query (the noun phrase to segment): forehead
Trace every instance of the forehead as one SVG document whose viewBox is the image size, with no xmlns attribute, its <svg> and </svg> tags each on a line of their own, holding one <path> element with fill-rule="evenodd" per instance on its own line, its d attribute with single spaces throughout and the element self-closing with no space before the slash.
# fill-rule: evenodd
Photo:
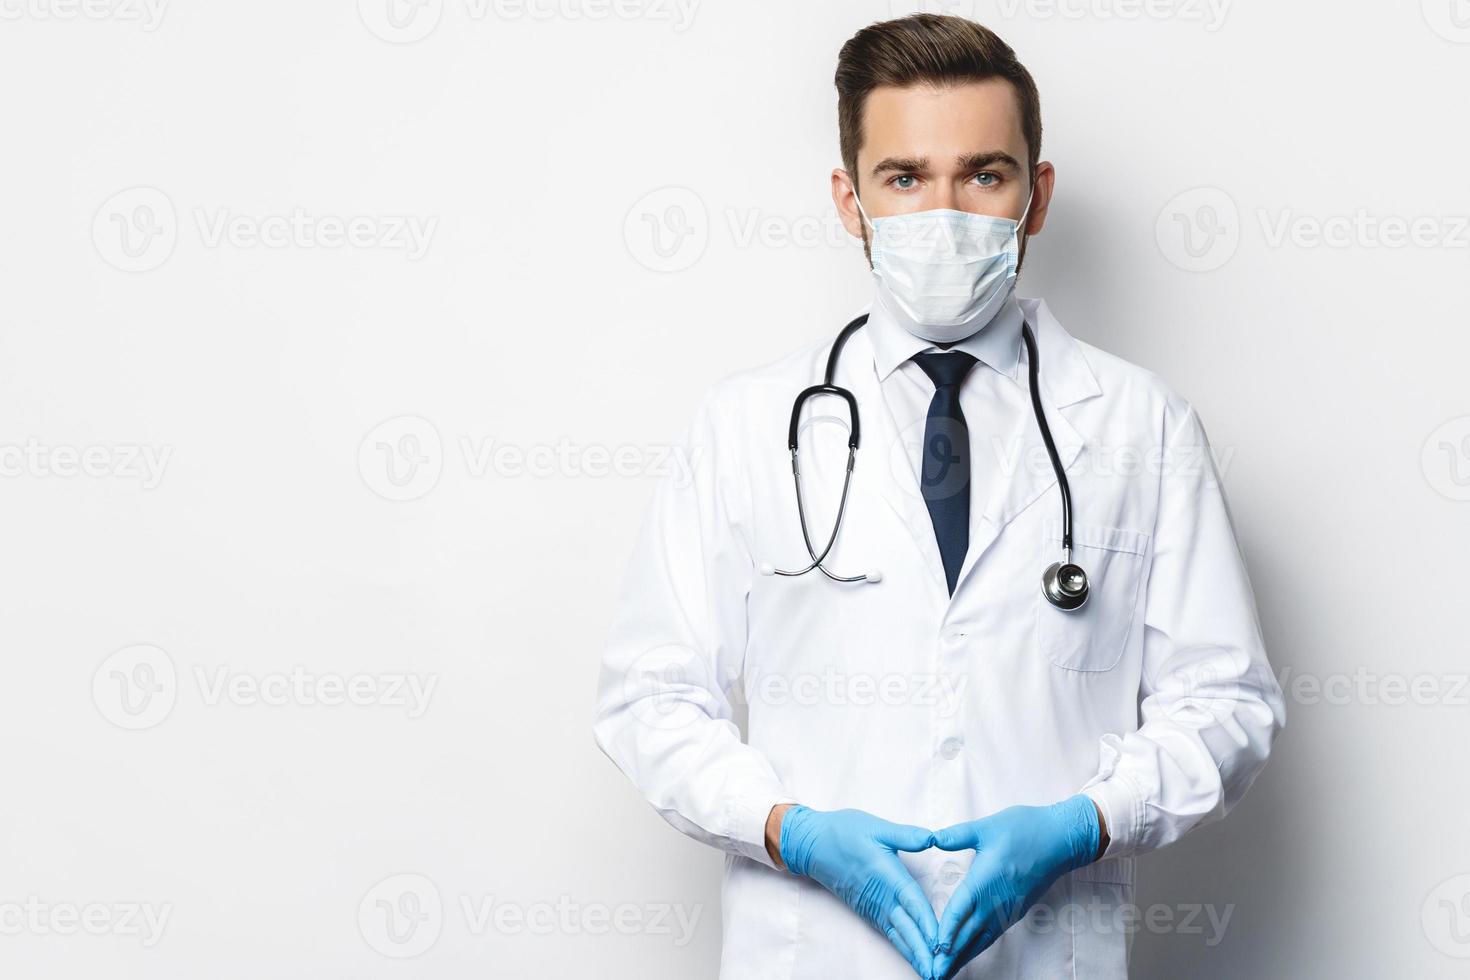
<svg viewBox="0 0 1470 980">
<path fill-rule="evenodd" d="M 1026 158 L 1026 147 L 1017 92 L 1011 83 L 999 77 L 950 85 L 879 86 L 869 94 L 864 106 L 863 142 L 858 155 L 866 161 L 893 156 L 927 156 L 937 164 L 960 155 L 1002 149 L 1023 162 Z"/>
</svg>

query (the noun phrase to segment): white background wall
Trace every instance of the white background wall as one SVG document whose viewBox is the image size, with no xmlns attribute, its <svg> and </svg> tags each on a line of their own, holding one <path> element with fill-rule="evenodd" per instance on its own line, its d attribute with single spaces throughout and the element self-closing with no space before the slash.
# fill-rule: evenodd
<svg viewBox="0 0 1470 980">
<path fill-rule="evenodd" d="M 390 22 L 388 1 L 206 3 L 175 0 L 0 0 L 0 464 L 0 644 L 0 973 L 7 977 L 711 977 L 719 948 L 718 856 L 669 830 L 597 752 L 588 731 L 596 664 L 618 577 L 663 453 L 714 379 L 830 333 L 867 295 L 861 253 L 836 226 L 826 188 L 837 154 L 831 70 L 846 36 L 913 3 L 743 1 L 427 0 Z M 1199 408 L 1221 458 L 1275 666 L 1292 693 L 1289 728 L 1265 774 L 1231 819 L 1143 862 L 1139 902 L 1169 911 L 1200 903 L 1231 917 L 1222 942 L 1189 930 L 1144 931 L 1134 946 L 1138 977 L 1463 977 L 1470 951 L 1464 542 L 1470 526 L 1470 234 L 1464 94 L 1470 86 L 1470 7 L 1462 0 L 1417 3 L 979 0 L 949 4 L 1008 37 L 1040 82 L 1058 195 L 1022 281 L 1083 338 L 1156 370 Z M 418 931 L 389 935 L 381 901 L 409 913 L 421 898 Z M 260 242 L 298 213 L 307 231 Z M 322 705 L 338 685 L 354 685 L 356 703 Z M 622 474 L 588 474 L 618 451 Z"/>
</svg>

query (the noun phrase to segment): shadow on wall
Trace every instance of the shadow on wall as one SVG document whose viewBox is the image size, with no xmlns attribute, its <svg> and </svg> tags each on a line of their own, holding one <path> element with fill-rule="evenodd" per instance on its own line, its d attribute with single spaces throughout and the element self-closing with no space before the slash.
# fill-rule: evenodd
<svg viewBox="0 0 1470 980">
<path fill-rule="evenodd" d="M 1139 860 L 1136 896 L 1138 928 L 1133 941 L 1130 974 L 1142 978 L 1186 977 L 1202 980 L 1303 975 L 1291 967 L 1302 947 L 1303 932 L 1297 920 L 1311 899 L 1302 845 L 1304 829 L 1291 826 L 1287 781 L 1281 778 L 1283 755 L 1290 756 L 1290 740 L 1285 734 L 1278 741 L 1271 761 L 1243 800 L 1224 821 L 1195 831 L 1177 844 Z"/>
</svg>

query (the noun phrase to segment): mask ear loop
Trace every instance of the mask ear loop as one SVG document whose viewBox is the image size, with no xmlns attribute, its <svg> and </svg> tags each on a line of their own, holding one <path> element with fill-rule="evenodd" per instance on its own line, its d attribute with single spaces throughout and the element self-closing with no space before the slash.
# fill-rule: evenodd
<svg viewBox="0 0 1470 980">
<path fill-rule="evenodd" d="M 1036 186 L 1033 178 L 1031 190 L 1028 196 L 1028 202 L 1019 220 L 1018 218 L 1016 235 L 1018 236 L 1018 244 L 1024 232 L 1030 209 L 1034 201 L 1034 195 Z"/>
<path fill-rule="evenodd" d="M 1017 273 L 1019 269 L 1021 257 L 1027 237 L 1025 233 L 1025 229 L 1030 209 L 1033 204 L 1036 187 L 1035 181 L 1033 177 L 1027 204 L 1021 217 L 1018 221 L 1015 233 L 1017 257 Z"/>
<path fill-rule="evenodd" d="M 854 200 L 863 222 L 864 222 L 872 233 L 876 234 L 876 228 L 873 222 L 868 217 L 861 203 L 860 197 L 858 196 L 856 185 L 854 185 Z"/>
</svg>

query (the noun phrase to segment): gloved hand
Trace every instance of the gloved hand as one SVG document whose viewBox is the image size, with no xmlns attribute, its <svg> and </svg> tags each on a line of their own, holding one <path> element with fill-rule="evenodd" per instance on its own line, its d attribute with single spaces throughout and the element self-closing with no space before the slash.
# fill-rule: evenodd
<svg viewBox="0 0 1470 980">
<path fill-rule="evenodd" d="M 1090 797 L 1080 794 L 1046 807 L 1013 806 L 985 818 L 948 827 L 935 833 L 935 846 L 948 851 L 976 849 L 972 865 L 945 908 L 940 927 L 940 941 L 949 946 L 934 959 L 935 976 L 949 978 L 998 939 L 1001 934 L 1021 917 L 1061 875 L 1094 862 L 1099 848 L 1100 830 L 1096 808 Z"/>
<path fill-rule="evenodd" d="M 796 805 L 784 814 L 780 831 L 779 847 L 781 859 L 792 873 L 816 880 L 882 933 L 898 948 L 921 978 L 933 977 L 933 956 L 937 942 L 938 922 L 926 895 L 897 856 L 897 851 L 920 852 L 933 846 L 933 835 L 928 829 L 891 823 L 859 810 L 819 811 Z"/>
</svg>

